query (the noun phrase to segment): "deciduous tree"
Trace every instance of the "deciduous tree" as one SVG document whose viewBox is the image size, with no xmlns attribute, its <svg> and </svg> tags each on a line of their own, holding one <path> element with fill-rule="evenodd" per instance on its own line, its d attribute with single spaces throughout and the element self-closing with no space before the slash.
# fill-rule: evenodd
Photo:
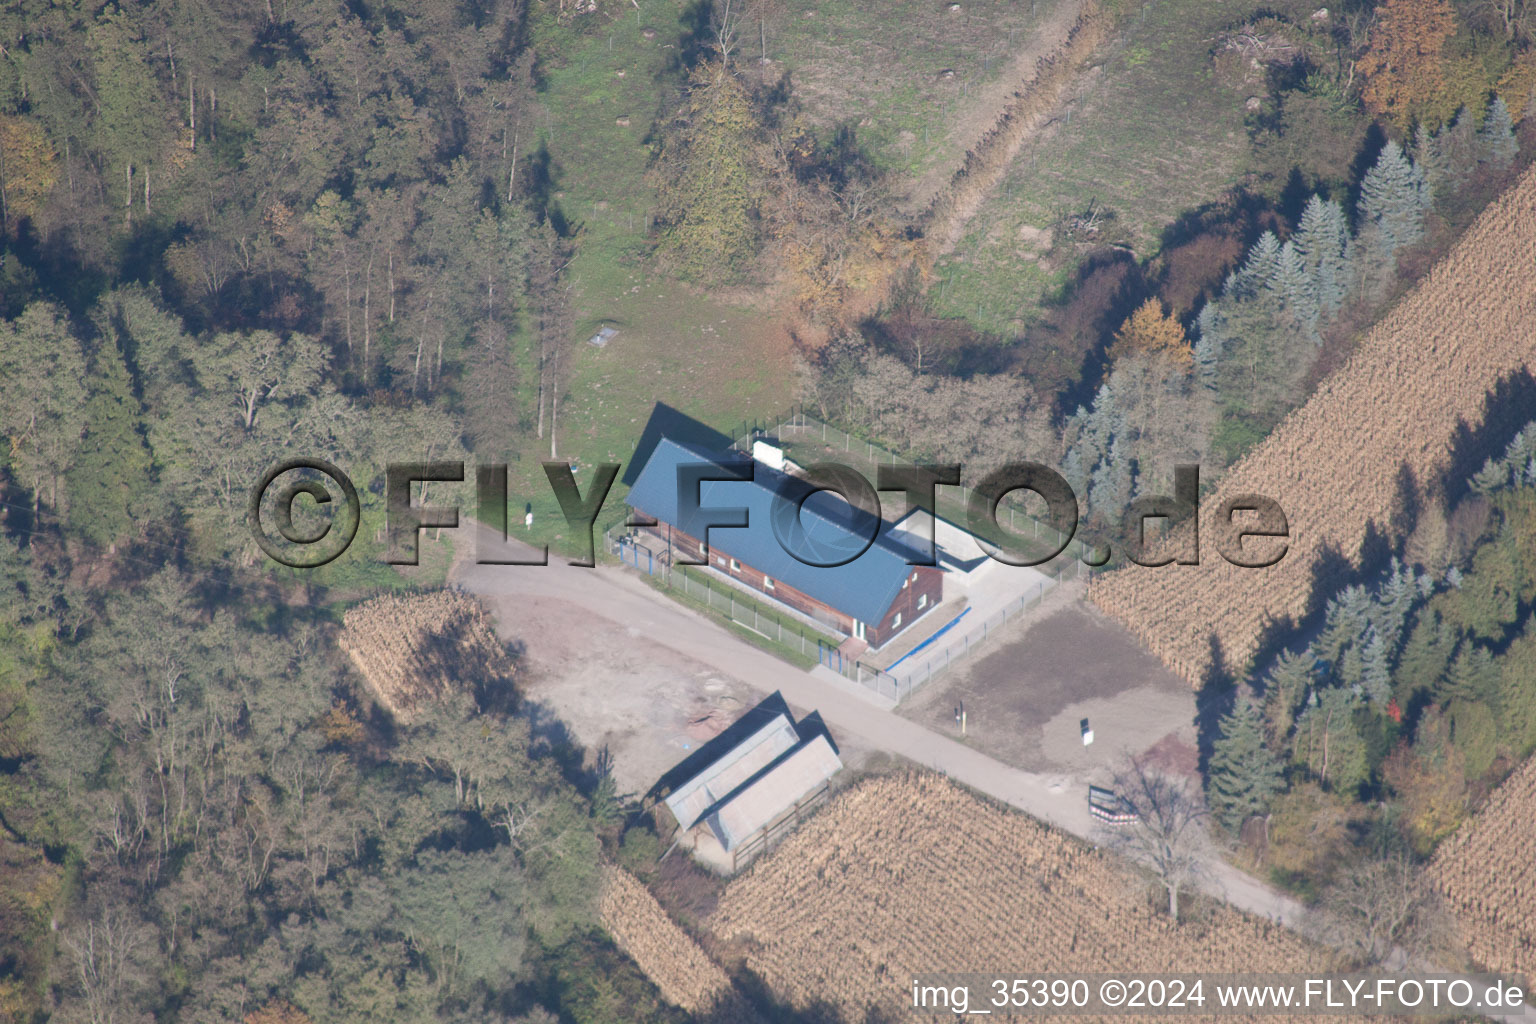
<svg viewBox="0 0 1536 1024">
<path fill-rule="evenodd" d="M 1378 6 L 1366 49 L 1355 65 L 1365 80 L 1361 95 L 1368 109 L 1390 121 L 1400 131 L 1406 131 L 1444 87 L 1443 48 L 1456 30 L 1456 14 L 1450 0 L 1385 0 Z"/>
</svg>

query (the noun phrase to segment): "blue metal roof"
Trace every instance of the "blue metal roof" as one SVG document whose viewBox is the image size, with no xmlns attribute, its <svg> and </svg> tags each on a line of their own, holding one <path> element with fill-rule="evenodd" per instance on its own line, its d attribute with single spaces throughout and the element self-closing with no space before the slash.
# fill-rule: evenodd
<svg viewBox="0 0 1536 1024">
<path fill-rule="evenodd" d="M 867 624 L 879 624 L 912 571 L 912 564 L 927 562 L 927 554 L 900 541 L 892 525 L 852 506 L 832 491 L 814 492 L 793 515 L 809 484 L 743 457 L 717 455 L 664 438 L 655 448 L 625 499 L 633 507 L 698 539 L 705 539 L 705 528 L 713 520 L 730 519 L 731 510 L 746 509 L 746 527 L 710 526 L 709 543 L 777 581 L 780 581 Z M 753 480 L 701 480 L 697 511 L 680 515 L 679 467 L 697 467 L 685 472 L 682 486 L 688 486 L 687 473 L 753 473 Z"/>
</svg>

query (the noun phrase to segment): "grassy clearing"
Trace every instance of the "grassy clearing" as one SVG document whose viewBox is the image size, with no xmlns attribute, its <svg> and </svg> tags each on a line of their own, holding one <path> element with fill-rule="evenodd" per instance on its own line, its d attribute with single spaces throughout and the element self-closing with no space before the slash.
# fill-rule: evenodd
<svg viewBox="0 0 1536 1024">
<path fill-rule="evenodd" d="M 940 262 L 935 297 L 942 315 L 967 318 L 983 329 L 1010 334 L 1029 323 L 1041 300 L 1060 287 L 1075 268 L 1043 258 L 1049 230 L 1061 215 L 1083 211 L 1094 201 L 1115 214 L 1105 234 L 1128 242 L 1142 259 L 1159 251 L 1162 230 L 1186 211 L 1212 199 L 1237 180 L 1247 143 L 1243 94 L 1217 82 L 1209 52 L 1212 37 L 1241 17 L 1249 8 L 1206 0 L 1155 0 L 1136 14 L 1127 15 L 1117 38 L 1071 103 L 1070 123 L 1061 119 L 1021 152 L 1003 185 L 987 200 L 953 254 Z"/>
<path fill-rule="evenodd" d="M 861 142 L 882 169 L 915 184 L 936 169 L 946 177 L 964 157 L 965 139 L 991 125 L 997 113 L 981 100 L 985 86 L 999 80 L 1015 54 L 1058 0 L 962 0 L 957 11 L 937 0 L 794 0 L 766 22 L 767 57 L 786 68 L 811 122 L 821 127 L 854 123 Z M 748 59 L 762 56 L 759 25 L 744 26 L 742 52 Z"/>
<path fill-rule="evenodd" d="M 787 344 L 764 310 L 737 304 L 660 274 L 648 258 L 647 215 L 655 198 L 643 175 L 650 156 L 645 140 L 672 78 L 684 3 L 653 1 L 610 20 L 605 12 L 560 25 L 543 10 L 534 21 L 539 52 L 560 56 L 542 68 L 541 114 L 523 145 L 547 147 L 553 163 L 555 199 L 576 231 L 576 255 L 568 270 L 577 328 L 567 351 L 554 454 L 589 466 L 602 462 L 627 462 L 654 403 L 661 400 L 704 422 L 721 427 L 788 404 L 794 385 Z M 516 531 L 530 541 L 571 550 L 563 519 L 538 463 L 551 457 L 551 439 L 532 436 L 536 381 L 531 371 L 517 402 L 531 428 L 510 469 L 512 519 L 520 519 L 525 502 L 533 505 L 535 529 Z M 619 329 L 605 349 L 585 342 L 603 324 Z M 623 487 L 617 484 L 598 522 L 605 523 L 621 505 Z M 531 341 L 522 337 L 522 365 L 536 365 Z M 591 474 L 578 471 L 578 483 L 585 485 Z"/>
</svg>

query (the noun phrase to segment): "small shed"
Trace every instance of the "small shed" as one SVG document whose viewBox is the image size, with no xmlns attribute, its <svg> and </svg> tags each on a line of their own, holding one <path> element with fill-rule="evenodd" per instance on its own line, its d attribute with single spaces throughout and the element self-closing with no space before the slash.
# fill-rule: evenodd
<svg viewBox="0 0 1536 1024">
<path fill-rule="evenodd" d="M 605 325 L 598 330 L 587 342 L 594 347 L 604 348 L 608 343 L 618 332 L 617 328 L 611 326 Z"/>
<path fill-rule="evenodd" d="M 778 825 L 795 823 L 804 801 L 821 791 L 843 765 L 824 735 L 817 735 L 802 744 L 716 805 L 706 821 L 724 850 L 738 857 L 743 849 Z"/>
<path fill-rule="evenodd" d="M 817 715 L 794 722 L 781 698 L 770 698 L 711 742 L 715 749 L 705 748 L 668 775 L 688 774 L 662 799 L 679 824 L 678 842 L 705 864 L 721 871 L 734 871 L 774 845 L 798 824 L 805 814 L 829 796 L 831 778 L 843 767 L 839 756 Z"/>
<path fill-rule="evenodd" d="M 683 829 L 690 829 L 705 817 L 706 813 L 737 790 L 751 778 L 797 745 L 800 740 L 788 716 L 780 713 L 667 796 L 665 803 Z"/>
</svg>

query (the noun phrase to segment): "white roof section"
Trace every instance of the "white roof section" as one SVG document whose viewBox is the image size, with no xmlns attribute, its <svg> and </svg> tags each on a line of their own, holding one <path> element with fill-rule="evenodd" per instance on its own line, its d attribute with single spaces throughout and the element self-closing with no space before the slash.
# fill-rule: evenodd
<svg viewBox="0 0 1536 1024">
<path fill-rule="evenodd" d="M 741 843 L 772 823 L 805 796 L 818 788 L 842 768 L 842 763 L 824 734 L 818 734 L 733 795 L 709 816 L 709 825 L 725 850 L 732 851 Z"/>
<path fill-rule="evenodd" d="M 777 471 L 785 472 L 785 454 L 783 448 L 778 444 L 776 439 L 754 439 L 752 449 L 752 456 L 755 461 L 762 463 Z"/>
<path fill-rule="evenodd" d="M 799 737 L 790 719 L 781 712 L 766 724 L 667 796 L 664 801 L 684 830 L 691 828 L 712 807 L 796 745 Z"/>
</svg>

